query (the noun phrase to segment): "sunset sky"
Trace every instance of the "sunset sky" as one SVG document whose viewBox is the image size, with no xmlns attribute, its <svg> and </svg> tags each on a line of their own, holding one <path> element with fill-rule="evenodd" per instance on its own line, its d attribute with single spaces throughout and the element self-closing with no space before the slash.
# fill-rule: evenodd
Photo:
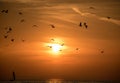
<svg viewBox="0 0 120 83">
<path fill-rule="evenodd" d="M 0 80 L 11 80 L 13 70 L 16 74 L 16 80 L 31 80 L 52 79 L 65 79 L 94 80 L 119 80 L 120 76 L 120 0 L 0 0 Z"/>
</svg>

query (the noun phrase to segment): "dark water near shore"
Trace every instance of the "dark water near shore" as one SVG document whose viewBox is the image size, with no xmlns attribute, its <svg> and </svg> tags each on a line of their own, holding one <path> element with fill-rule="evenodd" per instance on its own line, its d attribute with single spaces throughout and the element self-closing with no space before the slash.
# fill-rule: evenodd
<svg viewBox="0 0 120 83">
<path fill-rule="evenodd" d="M 39 81 L 0 81 L 0 83 L 120 83 L 120 81 L 89 81 L 85 80 L 87 81 L 75 80 L 41 80 Z"/>
</svg>

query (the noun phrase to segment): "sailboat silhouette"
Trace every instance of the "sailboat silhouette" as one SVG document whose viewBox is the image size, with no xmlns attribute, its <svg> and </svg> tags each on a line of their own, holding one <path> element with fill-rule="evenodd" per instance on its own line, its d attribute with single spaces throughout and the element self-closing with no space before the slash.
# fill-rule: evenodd
<svg viewBox="0 0 120 83">
<path fill-rule="evenodd" d="M 14 71 L 12 74 L 12 77 L 13 75 L 12 80 L 9 81 L 15 81 L 16 80 L 15 73 Z"/>
</svg>

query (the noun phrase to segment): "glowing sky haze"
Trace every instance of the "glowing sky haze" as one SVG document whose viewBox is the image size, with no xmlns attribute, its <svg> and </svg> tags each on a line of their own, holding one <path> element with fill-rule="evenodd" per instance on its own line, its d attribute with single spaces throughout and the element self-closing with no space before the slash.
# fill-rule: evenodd
<svg viewBox="0 0 120 83">
<path fill-rule="evenodd" d="M 116 0 L 0 0 L 0 80 L 8 80 L 12 79 L 12 72 L 15 71 L 17 80 L 24 80 L 29 79 L 29 80 L 52 79 L 68 79 L 91 80 L 119 80 L 120 74 L 120 1 Z"/>
</svg>

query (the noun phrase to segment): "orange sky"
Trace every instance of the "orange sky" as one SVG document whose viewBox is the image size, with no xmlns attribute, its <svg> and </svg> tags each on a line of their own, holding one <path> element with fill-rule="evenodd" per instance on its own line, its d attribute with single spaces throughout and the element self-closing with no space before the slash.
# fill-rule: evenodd
<svg viewBox="0 0 120 83">
<path fill-rule="evenodd" d="M 94 1 L 90 3 L 85 0 L 85 2 L 81 0 L 81 2 L 78 0 L 73 1 L 73 0 L 62 1 L 48 0 L 41 1 L 35 0 L 36 1 L 30 0 L 18 0 L 12 1 L 4 0 L 0 0 L 0 11 L 8 9 L 8 13 L 4 13 L 0 12 L 0 76 L 0 80 L 8 80 L 12 79 L 12 71 L 16 71 L 16 78 L 19 80 L 23 79 L 23 80 L 27 79 L 31 80 L 31 79 L 35 80 L 44 79 L 69 79 L 92 80 L 119 80 L 120 60 L 119 62 L 120 56 L 120 51 L 119 53 L 120 45 L 120 21 L 119 16 L 120 12 L 116 12 L 120 9 L 117 9 L 119 5 L 115 0 L 115 2 L 111 2 L 102 4 L 93 0 Z M 60 45 L 64 43 L 61 47 L 59 52 L 55 53 L 49 46 L 53 44 L 58 44 Z M 81 23 L 87 22 L 88 27 L 87 30 L 83 24 L 81 28 L 79 25 L 80 21 Z M 13 30 L 9 33 L 6 33 L 8 30 L 10 26 Z M 90 5 L 96 8 L 94 9 L 89 9 Z M 51 24 L 55 26 L 55 28 L 51 28 Z M 20 22 L 23 18 L 25 22 Z M 22 12 L 22 15 L 19 15 L 19 12 Z M 108 16 L 112 17 L 109 19 L 106 17 Z M 8 35 L 8 37 L 4 38 L 5 35 Z M 15 39 L 12 43 L 11 39 Z M 101 53 L 102 50 L 105 53 Z M 104 7 L 99 7 L 102 5 Z M 9 27 L 6 29 L 4 28 Z M 55 39 L 53 40 L 50 39 Z"/>
</svg>

